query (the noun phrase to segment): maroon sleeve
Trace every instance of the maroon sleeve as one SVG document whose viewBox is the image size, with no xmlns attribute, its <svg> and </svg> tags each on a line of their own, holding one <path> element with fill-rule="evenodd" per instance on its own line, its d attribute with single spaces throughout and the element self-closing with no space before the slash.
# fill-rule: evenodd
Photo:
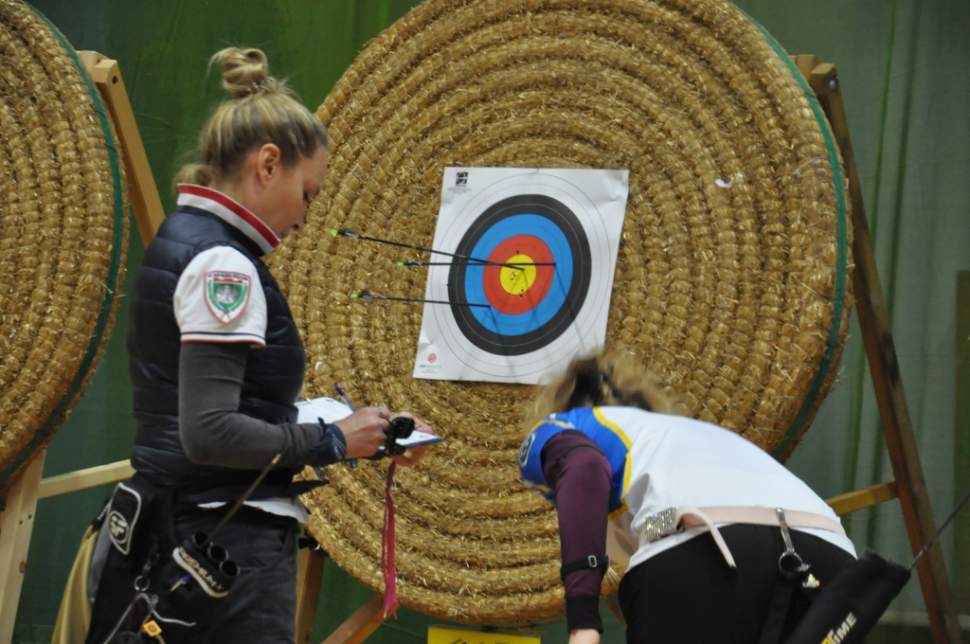
<svg viewBox="0 0 970 644">
<path fill-rule="evenodd" d="M 610 466 L 601 449 L 586 436 L 576 431 L 565 431 L 552 438 L 542 450 L 543 473 L 551 488 L 555 490 L 561 545 L 561 561 L 567 563 L 594 555 L 598 557 L 605 554 L 606 534 L 610 486 Z M 598 568 L 579 570 L 568 574 L 564 581 L 567 607 L 567 624 L 569 629 L 592 628 L 602 631 L 602 623 L 599 614 L 599 590 L 605 569 Z"/>
</svg>

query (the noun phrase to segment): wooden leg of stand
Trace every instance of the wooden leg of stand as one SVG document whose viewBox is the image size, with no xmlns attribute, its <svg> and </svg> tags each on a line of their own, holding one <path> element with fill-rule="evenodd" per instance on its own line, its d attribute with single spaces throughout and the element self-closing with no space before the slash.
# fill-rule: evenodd
<svg viewBox="0 0 970 644">
<path fill-rule="evenodd" d="M 296 626 L 296 644 L 308 644 L 312 635 L 325 561 L 325 557 L 321 551 L 308 548 L 301 548 L 298 555 Z"/>
<path fill-rule="evenodd" d="M 325 640 L 323 644 L 360 644 L 384 622 L 383 607 L 383 598 L 379 595 L 375 595 L 352 615 Z"/>
<path fill-rule="evenodd" d="M 835 67 L 827 62 L 815 65 L 807 77 L 827 116 L 842 153 L 849 182 L 849 194 L 852 208 L 854 272 L 854 287 L 858 314 L 881 419 L 910 543 L 914 554 L 921 549 L 935 532 L 935 528 L 925 482 L 903 388 L 887 310 L 873 255 L 859 181 L 842 97 Z M 961 642 L 960 627 L 952 604 L 950 590 L 939 541 L 930 547 L 917 569 L 934 639 L 938 643 Z"/>
<path fill-rule="evenodd" d="M 0 569 L 5 571 L 4 576 L 0 583 L 0 642 L 11 642 L 12 638 L 25 570 L 37 502 L 37 493 L 43 468 L 46 452 L 41 452 L 10 487 L 6 496 L 4 510 L 0 519 Z"/>
<path fill-rule="evenodd" d="M 38 491 L 38 498 L 42 499 L 69 493 L 102 485 L 113 483 L 131 478 L 134 472 L 128 459 L 103 465 L 88 468 L 46 478 L 41 481 Z"/>
<path fill-rule="evenodd" d="M 129 198 L 132 203 L 141 238 L 146 247 L 165 217 L 153 174 L 151 170 L 118 63 L 97 52 L 81 51 L 78 56 L 101 93 L 109 111 L 116 135 L 122 148 L 129 189 Z"/>
<path fill-rule="evenodd" d="M 899 497 L 896 481 L 891 482 L 876 484 L 863 489 L 850 492 L 826 499 L 826 503 L 834 510 L 837 515 L 841 516 L 894 499 Z"/>
</svg>

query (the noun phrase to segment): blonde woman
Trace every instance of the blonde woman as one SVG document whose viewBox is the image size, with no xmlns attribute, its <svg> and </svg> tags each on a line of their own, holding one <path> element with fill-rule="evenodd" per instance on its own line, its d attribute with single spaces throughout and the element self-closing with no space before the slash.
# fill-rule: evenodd
<svg viewBox="0 0 970 644">
<path fill-rule="evenodd" d="M 608 522 L 614 533 L 610 557 L 628 561 L 628 567 L 618 594 L 630 643 L 656 642 L 765 644 L 782 641 L 805 611 L 815 591 L 856 553 L 834 513 L 811 489 L 762 450 L 734 432 L 672 413 L 676 409 L 654 378 L 628 356 L 604 352 L 574 361 L 557 381 L 545 388 L 537 403 L 537 416 L 542 418 L 524 440 L 518 454 L 523 481 L 539 488 L 557 505 L 567 620 L 571 644 L 599 643 L 602 627 L 598 610 L 599 587 L 608 565 L 606 549 Z"/>
<path fill-rule="evenodd" d="M 199 161 L 179 172 L 177 209 L 166 218 L 146 252 L 133 288 L 128 343 L 137 430 L 131 460 L 137 474 L 114 492 L 99 538 L 101 558 L 88 642 L 127 641 L 125 633 L 168 642 L 293 642 L 294 636 L 295 578 L 295 534 L 307 513 L 296 497 L 313 484 L 292 482 L 292 476 L 306 465 L 322 466 L 346 459 L 373 455 L 384 442 L 390 414 L 384 407 L 366 407 L 335 423 L 298 423 L 295 402 L 302 387 L 306 359 L 302 342 L 282 291 L 262 261 L 286 236 L 300 232 L 308 206 L 327 177 L 328 146 L 326 129 L 281 81 L 270 76 L 266 56 L 258 49 L 227 48 L 216 53 L 210 63 L 220 69 L 229 98 L 216 107 L 199 136 Z M 232 503 L 255 485 L 246 503 L 213 535 Z M 172 552 L 197 534 L 212 535 L 211 541 L 199 540 L 198 551 Z"/>
</svg>

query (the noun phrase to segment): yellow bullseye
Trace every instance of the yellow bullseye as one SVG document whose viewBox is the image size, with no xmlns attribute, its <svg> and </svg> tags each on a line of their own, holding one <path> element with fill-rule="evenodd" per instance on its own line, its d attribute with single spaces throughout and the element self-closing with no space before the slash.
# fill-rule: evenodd
<svg viewBox="0 0 970 644">
<path fill-rule="evenodd" d="M 500 284 L 506 292 L 512 295 L 521 295 L 528 291 L 535 282 L 537 271 L 533 258 L 525 254 L 517 254 L 504 261 L 508 264 L 529 264 L 516 267 L 504 266 L 500 269 Z"/>
</svg>

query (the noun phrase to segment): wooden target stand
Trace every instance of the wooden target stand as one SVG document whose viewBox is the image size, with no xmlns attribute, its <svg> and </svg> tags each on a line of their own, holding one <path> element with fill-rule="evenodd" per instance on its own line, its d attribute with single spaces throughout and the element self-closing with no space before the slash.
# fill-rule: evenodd
<svg viewBox="0 0 970 644">
<path fill-rule="evenodd" d="M 40 499 L 127 479 L 134 473 L 127 460 L 85 469 L 41 480 L 47 450 L 43 450 L 7 486 L 0 503 L 0 570 L 5 571 L 0 587 L 0 642 L 11 642 L 15 624 L 37 503 Z M 127 176 L 128 198 L 135 211 L 140 234 L 146 245 L 164 218 L 164 213 L 117 61 L 109 59 L 95 52 L 81 52 L 76 52 L 88 75 L 100 92 L 115 134 L 120 144 Z"/>
<path fill-rule="evenodd" d="M 924 476 L 905 398 L 888 315 L 876 267 L 836 67 L 810 54 L 793 57 L 823 107 L 842 155 L 848 180 L 853 231 L 854 289 L 860 325 L 895 480 L 836 496 L 827 501 L 840 516 L 898 497 L 913 554 L 920 550 L 935 531 Z M 134 473 L 126 460 L 41 479 L 45 453 L 40 453 L 7 488 L 0 517 L 0 570 L 8 571 L 0 583 L 0 642 L 11 641 L 38 500 L 127 479 Z M 142 239 L 147 246 L 165 216 L 117 62 L 94 52 L 79 52 L 79 58 L 103 97 L 123 151 L 131 203 Z M 953 606 L 939 542 L 932 544 L 917 569 L 935 643 L 955 644 L 961 642 L 959 625 Z M 298 557 L 296 642 L 309 644 L 321 585 L 325 555 L 322 550 L 301 549 Z M 324 644 L 360 643 L 384 622 L 381 596 L 375 595 L 359 608 L 325 640 Z"/>
</svg>

